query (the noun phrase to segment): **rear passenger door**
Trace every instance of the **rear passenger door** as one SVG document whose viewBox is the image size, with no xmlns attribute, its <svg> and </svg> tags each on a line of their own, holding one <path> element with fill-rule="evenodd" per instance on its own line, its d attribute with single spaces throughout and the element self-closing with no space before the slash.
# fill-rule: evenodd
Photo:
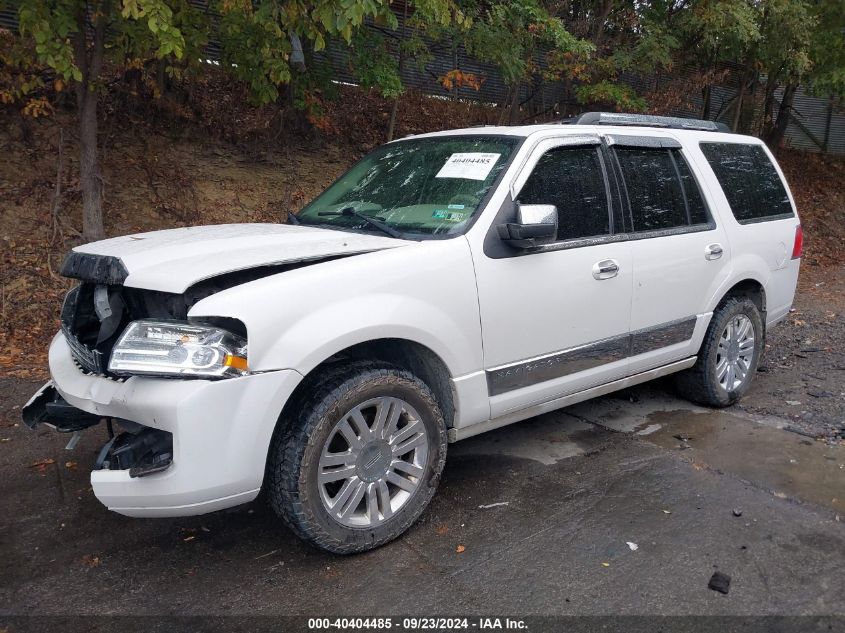
<svg viewBox="0 0 845 633">
<path fill-rule="evenodd" d="M 631 357 L 628 372 L 634 374 L 692 356 L 697 352 L 711 315 L 708 311 L 710 299 L 729 275 L 730 249 L 724 228 L 716 223 L 709 209 L 692 165 L 675 139 L 667 137 L 610 136 L 605 137 L 626 212 L 625 222 L 632 250 L 633 280 L 631 319 Z"/>
</svg>

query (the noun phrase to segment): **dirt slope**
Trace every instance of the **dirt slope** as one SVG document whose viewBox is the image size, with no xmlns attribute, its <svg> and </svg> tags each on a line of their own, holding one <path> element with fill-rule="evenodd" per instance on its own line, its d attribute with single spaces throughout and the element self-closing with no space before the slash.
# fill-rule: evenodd
<svg viewBox="0 0 845 633">
<path fill-rule="evenodd" d="M 323 131 L 289 132 L 274 128 L 273 113 L 226 109 L 235 122 L 184 116 L 127 113 L 108 106 L 102 133 L 107 234 L 116 235 L 196 224 L 284 220 L 289 209 L 298 209 L 383 138 L 389 103 L 375 96 L 353 91 L 345 94 L 328 110 Z M 52 117 L 30 122 L 25 130 L 9 111 L 0 112 L 5 124 L 0 125 L 0 345 L 0 375 L 44 378 L 46 346 L 57 327 L 58 309 L 70 282 L 55 274 L 67 250 L 79 242 L 81 198 L 76 177 L 76 151 L 71 114 L 58 112 Z M 795 195 L 806 231 L 806 252 L 801 289 L 813 293 L 828 276 L 842 274 L 845 261 L 845 160 L 785 152 L 781 160 Z M 400 108 L 399 135 L 495 121 L 494 110 L 410 95 Z M 838 315 L 845 311 L 845 300 L 837 294 L 824 307 Z M 60 177 L 58 151 L 60 138 L 63 147 Z M 57 179 L 61 184 L 61 196 L 56 196 Z"/>
</svg>

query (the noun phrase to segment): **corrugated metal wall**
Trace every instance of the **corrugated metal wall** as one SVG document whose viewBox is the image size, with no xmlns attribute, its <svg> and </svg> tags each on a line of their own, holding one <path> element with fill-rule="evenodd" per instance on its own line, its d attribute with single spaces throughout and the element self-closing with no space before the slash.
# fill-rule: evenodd
<svg viewBox="0 0 845 633">
<path fill-rule="evenodd" d="M 404 85 L 432 95 L 490 103 L 505 104 L 509 99 L 509 90 L 494 66 L 476 60 L 467 54 L 462 46 L 452 46 L 450 42 L 429 41 L 432 59 L 421 68 L 413 59 L 407 60 L 401 74 Z M 845 154 L 845 104 L 807 94 L 800 88 L 794 99 L 794 119 L 786 130 L 785 145 L 806 151 Z M 562 82 L 545 82 L 521 89 L 519 97 L 521 103 L 531 96 L 533 105 L 541 110 L 551 109 L 552 105 L 578 107 Z M 343 42 L 333 41 L 318 57 L 330 64 L 336 80 L 353 83 L 357 80 L 350 71 L 349 51 Z M 711 117 L 731 124 L 731 115 L 724 110 L 736 94 L 736 73 L 728 73 L 722 85 L 714 86 L 711 92 Z M 484 78 L 480 90 L 465 85 L 448 91 L 441 82 L 441 77 L 455 68 Z M 673 108 L 664 114 L 686 117 L 700 117 L 703 110 L 703 96 L 698 90 L 690 92 L 684 105 Z M 16 0 L 11 0 L 0 12 L 0 27 L 17 31 Z M 640 94 L 654 89 L 655 77 L 623 77 L 624 81 Z M 209 59 L 220 60 L 220 47 L 215 41 L 208 45 L 207 54 Z M 412 35 L 412 27 L 406 26 L 400 13 L 397 17 L 399 24 L 399 31 L 404 39 Z M 190 0 L 193 5 L 207 12 L 209 8 L 208 0 Z M 760 121 L 759 102 L 754 118 Z M 536 61 L 542 66 L 544 61 L 542 54 Z M 571 107 L 566 111 L 570 115 L 577 110 Z M 367 28 L 378 29 L 374 24 Z M 672 77 L 676 81 L 684 77 Z"/>
</svg>

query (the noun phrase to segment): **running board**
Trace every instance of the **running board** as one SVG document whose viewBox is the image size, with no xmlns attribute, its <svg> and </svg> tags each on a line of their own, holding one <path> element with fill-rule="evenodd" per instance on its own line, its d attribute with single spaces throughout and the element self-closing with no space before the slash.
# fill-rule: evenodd
<svg viewBox="0 0 845 633">
<path fill-rule="evenodd" d="M 448 442 L 455 442 L 470 437 L 542 414 L 610 393 L 618 390 L 645 382 L 692 367 L 698 358 L 694 356 L 689 358 L 588 389 L 538 404 L 495 418 L 463 428 L 452 428 L 448 430 Z"/>
</svg>

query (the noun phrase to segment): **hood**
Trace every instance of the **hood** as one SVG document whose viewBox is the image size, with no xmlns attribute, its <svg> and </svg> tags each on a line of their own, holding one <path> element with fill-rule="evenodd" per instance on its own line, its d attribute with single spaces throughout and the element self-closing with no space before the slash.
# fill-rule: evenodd
<svg viewBox="0 0 845 633">
<path fill-rule="evenodd" d="M 61 272 L 66 276 L 105 283 L 121 283 L 126 286 L 181 294 L 195 283 L 227 273 L 259 267 L 291 264 L 375 251 L 410 244 L 404 240 L 304 226 L 272 224 L 232 224 L 181 228 L 117 237 L 76 247 L 65 261 Z"/>
</svg>

